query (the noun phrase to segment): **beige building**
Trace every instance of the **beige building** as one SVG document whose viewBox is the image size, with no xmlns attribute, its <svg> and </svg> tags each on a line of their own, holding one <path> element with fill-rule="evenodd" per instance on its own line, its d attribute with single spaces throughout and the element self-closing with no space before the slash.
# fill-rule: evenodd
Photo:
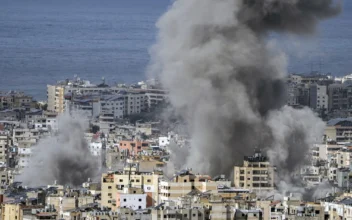
<svg viewBox="0 0 352 220">
<path fill-rule="evenodd" d="M 352 118 L 345 118 L 343 119 L 339 118 L 337 119 L 333 119 L 327 122 L 327 127 L 326 125 L 325 132 L 326 140 L 329 141 L 335 141 L 338 143 L 348 143 L 352 142 Z"/>
<path fill-rule="evenodd" d="M 159 175 L 152 173 L 140 173 L 136 167 L 130 168 L 125 168 L 123 172 L 108 173 L 102 174 L 101 195 L 101 206 L 110 208 L 115 211 L 117 207 L 117 199 L 118 193 L 123 193 L 124 188 L 129 186 L 138 188 L 142 189 L 145 194 L 147 194 L 147 207 L 149 207 L 158 204 L 158 191 L 159 193 L 158 184 Z"/>
<path fill-rule="evenodd" d="M 122 219 L 127 220 L 137 220 L 135 219 L 144 220 L 154 220 L 154 218 L 151 218 L 151 215 L 150 210 L 146 210 L 140 211 L 137 212 L 127 208 L 119 208 L 115 211 L 96 211 L 87 213 L 86 217 L 83 219 L 88 220 L 103 220 L 105 219 L 118 220 Z"/>
<path fill-rule="evenodd" d="M 14 171 L 7 168 L 1 168 L 0 171 L 0 188 L 5 187 L 3 186 L 8 186 L 8 185 L 13 183 L 14 181 Z"/>
<path fill-rule="evenodd" d="M 53 206 L 56 211 L 58 215 L 58 217 L 63 218 L 64 213 L 69 210 L 76 209 L 86 205 L 94 203 L 94 197 L 89 195 L 81 195 L 76 191 L 70 191 L 69 189 L 65 189 L 62 185 L 54 185 L 54 187 L 57 187 L 57 193 L 46 197 L 46 205 L 49 206 Z"/>
<path fill-rule="evenodd" d="M 15 203 L 3 203 L 1 207 L 1 219 L 4 220 L 22 220 L 43 219 L 56 219 L 57 214 L 54 212 L 41 212 L 43 211 L 45 207 L 43 206 L 33 206 L 29 205 L 29 206 L 23 204 Z"/>
<path fill-rule="evenodd" d="M 15 128 L 17 129 L 13 129 L 13 138 L 12 136 L 13 144 L 15 145 L 19 145 L 19 142 L 23 141 L 32 140 L 38 140 L 39 138 L 39 131 L 35 129 L 19 128 Z"/>
<path fill-rule="evenodd" d="M 65 96 L 65 90 L 64 86 L 58 85 L 47 85 L 47 93 L 48 103 L 47 101 L 48 107 L 48 111 L 50 111 L 58 113 L 63 113 L 65 110 L 65 99 L 64 94 Z"/>
<path fill-rule="evenodd" d="M 261 153 L 255 153 L 254 155 L 249 157 L 245 157 L 244 160 L 243 166 L 234 166 L 234 183 L 236 187 L 254 190 L 274 190 L 274 167 L 271 166 L 267 158 L 261 155 Z"/>
<path fill-rule="evenodd" d="M 6 134 L 0 134 L 0 164 L 3 164 L 7 162 L 6 153 L 8 149 L 8 147 L 11 143 L 11 141 L 10 137 Z"/>
<path fill-rule="evenodd" d="M 2 204 L 2 220 L 13 220 L 18 219 L 18 220 L 23 218 L 21 211 L 22 211 L 22 205 L 20 204 L 13 204 L 7 203 L 9 204 L 4 203 L 6 204 Z"/>
<path fill-rule="evenodd" d="M 224 186 L 231 187 L 231 182 L 223 179 L 218 181 L 213 181 L 210 176 L 204 175 L 196 175 L 191 173 L 188 169 L 177 174 L 172 181 L 168 181 L 164 180 L 159 183 L 160 190 L 159 194 L 160 202 L 171 200 L 175 200 L 188 194 L 193 191 L 198 192 L 206 192 L 217 193 L 219 186 Z"/>
</svg>

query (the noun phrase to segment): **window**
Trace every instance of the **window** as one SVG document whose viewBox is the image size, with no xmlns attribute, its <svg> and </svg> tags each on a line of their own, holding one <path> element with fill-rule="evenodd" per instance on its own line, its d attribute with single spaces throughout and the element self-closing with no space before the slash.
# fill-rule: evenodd
<svg viewBox="0 0 352 220">
<path fill-rule="evenodd" d="M 124 199 L 122 200 L 125 202 L 128 200 Z"/>
<path fill-rule="evenodd" d="M 149 179 L 146 181 L 149 183 L 152 181 Z"/>
<path fill-rule="evenodd" d="M 184 181 L 185 182 L 187 182 L 186 178 Z"/>
<path fill-rule="evenodd" d="M 143 207 L 140 206 L 137 208 L 141 209 Z"/>
<path fill-rule="evenodd" d="M 112 189 L 112 186 L 108 186 L 108 189 Z"/>
<path fill-rule="evenodd" d="M 108 193 L 108 196 L 112 196 L 112 193 Z"/>
<path fill-rule="evenodd" d="M 139 202 L 143 201 L 141 200 L 143 199 L 139 199 Z"/>
</svg>

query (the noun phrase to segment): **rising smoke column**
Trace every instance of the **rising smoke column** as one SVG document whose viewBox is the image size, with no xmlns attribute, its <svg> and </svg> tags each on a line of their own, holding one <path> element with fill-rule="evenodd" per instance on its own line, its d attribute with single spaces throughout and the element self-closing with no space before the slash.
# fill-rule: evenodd
<svg viewBox="0 0 352 220">
<path fill-rule="evenodd" d="M 39 186 L 45 184 L 53 184 L 56 180 L 58 184 L 74 186 L 79 186 L 89 178 L 95 177 L 97 173 L 99 165 L 97 159 L 91 155 L 87 144 L 84 138 L 84 132 L 87 128 L 88 124 L 82 117 L 77 114 L 70 116 L 69 114 L 65 114 L 58 117 L 58 133 L 43 139 L 39 141 L 38 145 L 34 146 L 32 151 L 33 151 L 30 161 L 29 166 L 24 169 L 22 173 L 18 178 L 18 181 L 22 181 L 25 185 L 32 186 Z"/>
<path fill-rule="evenodd" d="M 213 175 L 231 173 L 235 164 L 243 160 L 243 155 L 251 155 L 255 148 L 263 149 L 268 153 L 273 164 L 277 166 L 286 182 L 286 175 L 303 163 L 311 145 L 321 134 L 324 124 L 308 109 L 296 110 L 289 107 L 284 107 L 286 94 L 285 83 L 287 62 L 286 57 L 267 36 L 271 31 L 306 35 L 314 33 L 317 23 L 321 20 L 338 14 L 340 9 L 330 0 L 176 0 L 170 8 L 160 19 L 157 24 L 159 31 L 156 45 L 151 49 L 152 61 L 149 71 L 157 73 L 165 88 L 169 90 L 169 95 L 172 106 L 186 121 L 191 137 L 191 147 L 186 165 L 199 172 L 207 172 Z"/>
</svg>

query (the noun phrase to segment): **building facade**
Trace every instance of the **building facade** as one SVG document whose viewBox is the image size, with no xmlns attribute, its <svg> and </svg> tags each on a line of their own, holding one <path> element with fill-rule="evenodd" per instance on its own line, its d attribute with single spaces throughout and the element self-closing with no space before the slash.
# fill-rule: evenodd
<svg viewBox="0 0 352 220">
<path fill-rule="evenodd" d="M 265 190 L 265 191 L 274 189 L 274 168 L 270 164 L 267 157 L 263 156 L 258 152 L 252 156 L 244 158 L 243 166 L 234 166 L 234 181 L 235 187 L 254 190 Z"/>
</svg>

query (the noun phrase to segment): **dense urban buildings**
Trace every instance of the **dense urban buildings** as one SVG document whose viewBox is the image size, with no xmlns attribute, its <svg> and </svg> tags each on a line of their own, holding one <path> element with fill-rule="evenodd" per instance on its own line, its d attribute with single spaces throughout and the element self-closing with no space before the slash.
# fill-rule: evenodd
<svg viewBox="0 0 352 220">
<path fill-rule="evenodd" d="M 192 167 L 170 167 L 173 163 L 175 148 L 183 148 L 188 146 L 189 137 L 170 127 L 166 128 L 162 121 L 145 115 L 152 114 L 168 102 L 168 92 L 160 88 L 156 81 L 141 82 L 134 85 L 123 85 L 109 86 L 103 81 L 99 86 L 78 78 L 47 86 L 48 100 L 44 103 L 38 102 L 28 95 L 13 91 L 0 93 L 0 189 L 1 219 L 87 219 L 256 219 L 352 219 L 352 195 L 350 191 L 352 172 L 351 154 L 352 124 L 349 101 L 350 97 L 349 86 L 352 77 L 333 78 L 325 75 L 305 75 L 291 74 L 287 80 L 287 104 L 297 108 L 309 107 L 326 121 L 324 137 L 310 148 L 307 163 L 292 173 L 301 186 L 301 192 L 320 191 L 319 196 L 309 196 L 295 192 L 291 193 L 289 187 L 286 194 L 278 190 L 279 179 L 277 169 L 266 154 L 259 149 L 245 156 L 242 161 L 234 161 L 234 166 L 231 174 L 220 173 L 216 176 L 194 172 Z M 74 114 L 78 112 L 89 125 L 84 131 L 82 139 L 87 151 L 102 169 L 98 175 L 85 179 L 77 186 L 68 185 L 55 179 L 51 182 L 29 187 L 17 180 L 31 164 L 33 159 L 39 152 L 37 146 L 44 140 L 61 132 L 60 117 L 66 114 Z M 167 173 L 171 170 L 175 171 L 171 176 Z"/>
</svg>

